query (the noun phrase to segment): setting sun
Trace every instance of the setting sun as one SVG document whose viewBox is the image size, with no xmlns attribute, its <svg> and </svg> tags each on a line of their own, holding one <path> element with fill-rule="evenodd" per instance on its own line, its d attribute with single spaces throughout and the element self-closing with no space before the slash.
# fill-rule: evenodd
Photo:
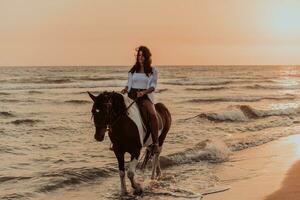
<svg viewBox="0 0 300 200">
<path fill-rule="evenodd" d="M 277 5 L 270 5 L 270 9 L 267 13 L 267 28 L 269 23 L 269 25 L 270 30 L 268 31 L 273 33 L 270 33 L 275 36 L 281 37 L 281 39 L 284 39 L 288 41 L 290 40 L 294 40 L 299 38 L 300 30 L 300 11 L 299 13 L 300 2 L 294 2 L 293 4 L 289 4 L 284 1 L 281 4 Z"/>
</svg>

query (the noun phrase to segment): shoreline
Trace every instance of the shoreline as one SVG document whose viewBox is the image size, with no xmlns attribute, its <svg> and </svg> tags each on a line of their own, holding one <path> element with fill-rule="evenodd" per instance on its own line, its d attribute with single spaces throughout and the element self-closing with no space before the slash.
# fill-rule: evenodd
<svg viewBox="0 0 300 200">
<path fill-rule="evenodd" d="M 284 196 L 290 190 L 296 191 L 296 188 L 290 186 L 297 181 L 296 174 L 295 173 L 300 171 L 300 135 L 292 135 L 266 144 L 237 152 L 232 156 L 230 161 L 220 166 L 215 166 L 215 173 L 220 179 L 220 184 L 229 185 L 231 189 L 224 192 L 204 196 L 203 200 L 216 200 L 220 199 L 224 200 L 228 199 L 232 200 L 236 199 L 251 200 L 256 199 L 254 200 L 264 199 L 269 200 L 280 194 Z M 273 197 L 266 198 L 271 195 Z M 286 178 L 287 171 L 289 171 L 287 176 Z M 298 193 L 300 190 L 298 186 Z"/>
<path fill-rule="evenodd" d="M 271 194 L 267 196 L 264 200 L 287 200 L 300 199 L 300 184 L 299 180 L 300 176 L 300 160 L 297 160 L 288 171 L 282 183 L 282 186 L 277 190 Z"/>
<path fill-rule="evenodd" d="M 164 170 L 165 177 L 161 180 L 152 182 L 149 178 L 149 173 L 144 174 L 140 171 L 136 178 L 145 188 L 148 193 L 144 196 L 138 198 L 147 200 L 150 199 L 174 199 L 178 194 L 187 197 L 192 194 L 194 195 L 203 194 L 203 200 L 236 200 L 240 199 L 247 200 L 271 200 L 265 199 L 268 195 L 272 194 L 280 189 L 287 170 L 300 158 L 300 135 L 292 135 L 258 146 L 235 152 L 231 157 L 229 161 L 218 164 L 212 164 L 202 166 L 197 162 L 193 164 L 188 164 L 181 169 L 181 175 L 177 177 L 173 170 L 177 167 L 172 167 Z M 115 175 L 104 179 L 81 185 L 63 190 L 58 190 L 50 194 L 41 195 L 40 199 L 54 200 L 70 198 L 76 200 L 80 200 L 84 197 L 90 199 L 119 199 L 119 180 L 117 175 Z M 216 184 L 203 189 L 198 188 L 209 183 L 210 179 L 218 180 Z M 208 173 L 213 175 L 205 177 L 202 173 Z M 127 185 L 130 193 L 132 193 L 128 180 Z M 179 190 L 174 193 L 174 189 Z"/>
</svg>

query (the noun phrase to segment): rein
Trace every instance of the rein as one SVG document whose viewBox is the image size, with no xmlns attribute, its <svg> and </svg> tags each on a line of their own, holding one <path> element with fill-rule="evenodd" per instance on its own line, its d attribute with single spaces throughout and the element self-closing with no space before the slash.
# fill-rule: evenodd
<svg viewBox="0 0 300 200">
<path fill-rule="evenodd" d="M 128 110 L 135 102 L 136 104 L 136 102 L 138 98 L 137 98 L 135 99 L 134 99 L 132 103 L 127 107 L 126 108 L 117 118 L 113 123 L 107 125 L 107 129 L 105 129 L 109 132 L 113 131 L 111 130 L 112 128 L 118 121 Z"/>
</svg>

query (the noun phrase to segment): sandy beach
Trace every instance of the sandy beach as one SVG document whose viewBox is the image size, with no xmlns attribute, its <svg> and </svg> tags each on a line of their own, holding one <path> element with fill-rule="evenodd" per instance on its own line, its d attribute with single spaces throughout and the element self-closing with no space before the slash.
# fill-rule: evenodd
<svg viewBox="0 0 300 200">
<path fill-rule="evenodd" d="M 296 199 L 300 199 L 299 179 L 300 165 L 300 138 L 299 134 L 294 136 L 291 136 L 260 146 L 238 152 L 230 159 L 231 161 L 221 166 L 217 167 L 216 174 L 220 177 L 221 181 L 224 185 L 227 185 L 231 188 L 225 192 L 208 195 L 203 198 L 206 200 L 217 200 L 221 199 L 224 200 L 228 199 L 232 200 L 236 199 L 251 200 L 258 200 L 262 199 L 267 200 L 283 200 L 287 199 L 291 200 Z"/>
<path fill-rule="evenodd" d="M 285 200 L 300 199 L 300 189 L 299 191 L 300 185 L 299 179 L 300 177 L 300 161 L 298 160 L 297 162 L 293 164 L 293 165 L 288 171 L 282 183 L 282 186 L 276 191 L 267 197 L 265 200 Z"/>
</svg>

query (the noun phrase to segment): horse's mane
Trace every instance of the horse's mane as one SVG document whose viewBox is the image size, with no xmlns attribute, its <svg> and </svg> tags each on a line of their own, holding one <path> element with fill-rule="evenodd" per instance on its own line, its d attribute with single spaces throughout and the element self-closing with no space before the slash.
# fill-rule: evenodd
<svg viewBox="0 0 300 200">
<path fill-rule="evenodd" d="M 103 100 L 108 99 L 106 98 L 111 98 L 112 100 L 112 111 L 113 117 L 115 117 L 125 111 L 126 107 L 126 105 L 124 101 L 123 95 L 117 92 L 111 92 L 105 91 L 101 93 L 97 96 L 95 103 L 95 105 L 97 105 L 101 106 L 103 104 Z"/>
</svg>

